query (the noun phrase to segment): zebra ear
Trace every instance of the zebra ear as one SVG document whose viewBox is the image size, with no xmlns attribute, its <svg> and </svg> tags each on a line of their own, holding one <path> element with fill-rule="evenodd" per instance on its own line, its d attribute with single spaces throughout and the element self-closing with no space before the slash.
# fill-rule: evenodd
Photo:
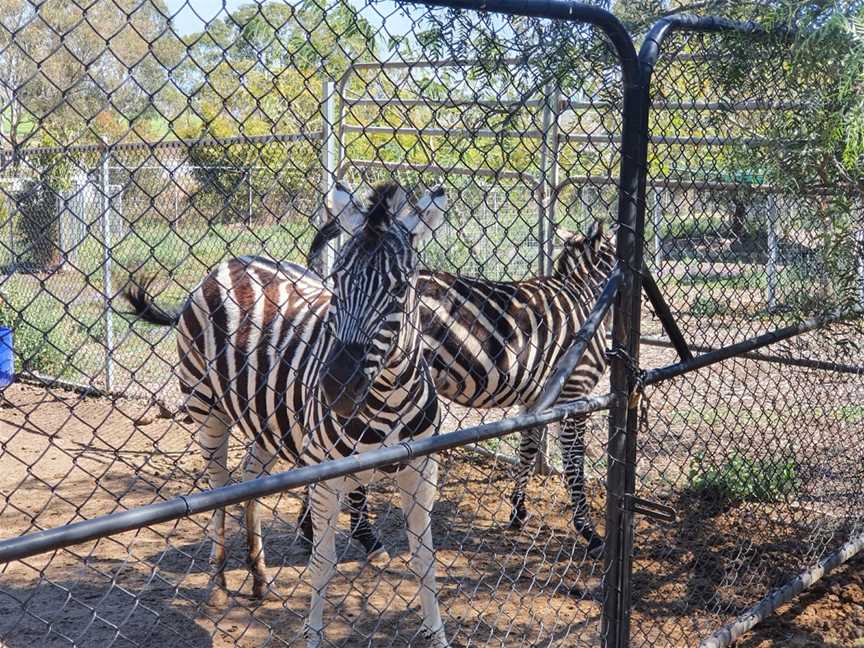
<svg viewBox="0 0 864 648">
<path fill-rule="evenodd" d="M 363 211 L 359 210 L 353 200 L 352 193 L 347 187 L 337 182 L 328 195 L 326 201 L 327 209 L 331 217 L 331 222 L 336 221 L 345 230 L 350 234 L 356 232 L 364 223 Z"/>
<path fill-rule="evenodd" d="M 555 234 L 562 242 L 566 242 L 571 240 L 580 236 L 578 232 L 560 227 L 556 227 Z"/>
<path fill-rule="evenodd" d="M 448 206 L 448 201 L 443 188 L 439 186 L 429 190 L 422 195 L 413 209 L 404 211 L 399 217 L 402 223 L 414 236 L 415 242 L 422 242 L 428 239 L 434 231 L 444 220 L 444 216 Z"/>
<path fill-rule="evenodd" d="M 603 226 L 601 221 L 594 219 L 590 226 L 587 233 L 586 238 L 592 241 L 592 243 L 596 243 L 602 237 L 603 233 Z"/>
</svg>

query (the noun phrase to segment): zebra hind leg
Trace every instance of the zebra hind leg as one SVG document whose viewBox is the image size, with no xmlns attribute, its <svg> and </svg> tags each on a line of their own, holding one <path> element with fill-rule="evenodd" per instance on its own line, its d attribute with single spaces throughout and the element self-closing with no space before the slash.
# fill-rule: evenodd
<svg viewBox="0 0 864 648">
<path fill-rule="evenodd" d="M 227 468 L 227 455 L 229 434 L 229 427 L 219 415 L 212 411 L 196 418 L 199 425 L 197 437 L 205 463 L 210 488 L 216 488 L 226 485 L 229 479 L 229 472 Z M 224 572 L 227 559 L 225 539 L 225 509 L 221 508 L 215 510 L 208 525 L 207 534 L 211 541 L 211 552 L 209 560 L 210 572 L 207 601 L 208 605 L 218 609 L 224 608 L 228 602 L 228 591 Z M 193 412 L 210 409 L 208 404 L 201 408 L 189 408 Z"/>
<path fill-rule="evenodd" d="M 560 441 L 566 482 L 570 494 L 573 511 L 573 521 L 575 530 L 588 542 L 588 552 L 595 557 L 601 554 L 604 542 L 602 537 L 598 535 L 592 521 L 585 491 L 584 468 L 584 461 L 585 445 L 584 441 L 588 418 L 588 414 L 577 414 L 565 418 L 561 424 Z"/>
<path fill-rule="evenodd" d="M 511 496 L 512 507 L 509 526 L 512 530 L 519 530 L 523 527 L 528 515 L 525 503 L 526 490 L 529 478 L 534 468 L 540 448 L 544 428 L 543 426 L 522 431 L 519 449 L 519 462 L 516 468 L 514 490 Z"/>
<path fill-rule="evenodd" d="M 348 499 L 351 521 L 351 537 L 360 542 L 369 558 L 376 556 L 384 551 L 384 546 L 373 530 L 368 518 L 367 489 L 361 486 L 350 492 Z"/>
<path fill-rule="evenodd" d="M 372 558 L 384 551 L 384 546 L 373 529 L 368 518 L 367 488 L 361 486 L 352 491 L 348 497 L 349 508 L 351 519 L 351 537 L 361 543 L 366 553 L 368 558 Z M 309 510 L 309 494 L 307 488 L 298 520 L 301 539 L 311 548 L 313 543 L 313 526 L 311 514 Z"/>
<path fill-rule="evenodd" d="M 310 506 L 310 499 L 309 487 L 307 486 L 304 492 L 300 513 L 297 522 L 299 533 L 298 535 L 301 542 L 307 549 L 311 550 L 314 538 L 313 523 Z"/>
<path fill-rule="evenodd" d="M 266 565 L 261 528 L 260 504 L 257 499 L 251 499 L 245 505 L 245 524 L 247 539 L 247 566 L 253 578 L 253 597 L 257 599 L 264 599 L 273 597 L 266 574 Z M 254 443 L 247 452 L 244 465 L 243 480 L 255 479 L 263 473 L 268 473 L 275 462 L 275 456 L 262 447 L 259 443 Z"/>
</svg>

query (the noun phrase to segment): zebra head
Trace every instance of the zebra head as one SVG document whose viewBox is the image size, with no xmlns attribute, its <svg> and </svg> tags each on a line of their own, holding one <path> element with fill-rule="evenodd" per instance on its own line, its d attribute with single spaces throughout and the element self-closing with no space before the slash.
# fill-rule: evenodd
<svg viewBox="0 0 864 648">
<path fill-rule="evenodd" d="M 610 272 L 614 264 L 615 258 L 614 246 L 609 238 L 604 234 L 603 225 L 600 221 L 594 220 L 585 235 L 558 228 L 557 235 L 563 240 L 563 248 L 555 260 L 555 275 L 562 278 L 586 278 L 598 273 L 604 276 Z"/>
<path fill-rule="evenodd" d="M 442 222 L 447 203 L 443 188 L 430 189 L 418 201 L 393 181 L 374 187 L 364 202 L 356 202 L 348 190 L 338 184 L 328 197 L 327 208 L 340 229 L 347 231 L 350 237 L 339 251 L 328 279 L 332 294 L 326 326 L 333 339 L 322 369 L 320 384 L 326 404 L 339 416 L 350 417 L 365 402 L 370 388 L 385 368 L 399 366 L 420 343 L 414 307 L 419 245 Z"/>
</svg>

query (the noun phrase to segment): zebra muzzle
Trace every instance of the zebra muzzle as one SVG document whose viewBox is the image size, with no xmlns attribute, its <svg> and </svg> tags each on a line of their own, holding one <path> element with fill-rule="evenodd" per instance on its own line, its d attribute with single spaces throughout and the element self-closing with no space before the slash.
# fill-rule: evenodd
<svg viewBox="0 0 864 648">
<path fill-rule="evenodd" d="M 321 387 L 325 403 L 337 415 L 343 417 L 349 417 L 353 416 L 366 399 L 369 387 L 368 381 L 363 371 L 362 361 L 365 356 L 365 349 L 359 344 L 338 345 L 332 350 L 324 366 L 321 381 Z"/>
</svg>

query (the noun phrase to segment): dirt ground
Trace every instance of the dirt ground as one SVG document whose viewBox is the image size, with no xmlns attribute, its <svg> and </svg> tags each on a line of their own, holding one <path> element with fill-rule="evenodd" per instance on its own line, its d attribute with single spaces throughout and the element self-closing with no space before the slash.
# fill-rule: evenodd
<svg viewBox="0 0 864 648">
<path fill-rule="evenodd" d="M 739 648 L 858 648 L 864 646 L 864 558 L 856 557 L 830 574 L 808 591 L 803 593 L 790 603 L 781 607 L 777 614 L 769 618 L 740 640 Z"/>
<path fill-rule="evenodd" d="M 849 532 L 842 523 L 861 501 L 860 442 L 858 419 L 836 421 L 833 427 L 788 407 L 801 390 L 825 402 L 860 402 L 857 383 L 774 373 L 762 363 L 736 361 L 729 372 L 704 372 L 646 395 L 656 404 L 640 435 L 639 494 L 674 507 L 680 519 L 672 526 L 637 516 L 634 567 L 633 646 L 693 646 L 806 564 L 811 564 Z M 159 525 L 0 567 L 0 643 L 13 648 L 36 646 L 303 646 L 301 630 L 310 592 L 304 574 L 308 554 L 296 540 L 297 494 L 265 499 L 265 547 L 273 597 L 263 603 L 252 600 L 245 566 L 239 507 L 230 508 L 228 583 L 233 595 L 229 608 L 220 611 L 206 606 L 209 543 L 203 538 L 207 515 Z M 567 495 L 559 475 L 535 475 L 528 492 L 531 517 L 521 533 L 506 529 L 512 480 L 510 464 L 461 450 L 442 456 L 441 490 L 433 516 L 442 611 L 453 646 L 597 646 L 600 640 L 600 562 L 586 555 L 583 543 L 572 538 Z M 89 398 L 65 391 L 17 383 L 5 390 L 0 408 L 0 519 L 4 538 L 161 500 L 202 489 L 200 460 L 190 423 L 161 417 L 157 407 L 133 400 Z M 418 590 L 406 563 L 407 541 L 392 486 L 384 482 L 373 489 L 369 509 L 389 554 L 370 563 L 346 536 L 341 536 L 339 574 L 332 584 L 325 613 L 328 640 L 335 646 L 421 646 Z M 749 503 L 716 508 L 686 492 L 688 457 L 722 450 L 744 427 L 748 442 L 786 449 L 788 438 L 797 438 L 796 457 L 817 456 L 797 497 L 776 505 Z M 776 646 L 856 646 L 864 623 L 860 562 L 855 562 L 801 597 L 741 641 L 749 648 Z M 588 492 L 595 521 L 601 522 L 605 504 L 601 479 L 606 471 L 605 420 L 595 415 L 588 440 Z M 755 416 L 752 399 L 731 412 L 718 407 L 733 394 L 758 396 L 768 388 L 774 394 Z M 667 349 L 645 349 L 645 366 L 659 366 L 675 359 Z M 473 414 L 454 410 L 444 430 L 477 422 Z M 240 463 L 242 443 L 232 444 L 231 464 Z M 807 436 L 799 431 L 812 422 L 814 426 Z"/>
<path fill-rule="evenodd" d="M 0 640 L 9 646 L 223 646 L 302 645 L 301 629 L 309 595 L 304 575 L 307 553 L 296 541 L 295 524 L 300 502 L 293 493 L 265 499 L 265 544 L 274 600 L 257 604 L 249 595 L 238 507 L 230 508 L 228 584 L 234 595 L 228 610 L 214 610 L 205 605 L 209 547 L 202 535 L 207 516 L 197 516 L 3 566 L 0 575 Z M 441 491 L 434 515 L 441 606 L 454 646 L 597 645 L 599 605 L 593 596 L 600 564 L 586 556 L 583 544 L 571 539 L 567 501 L 560 477 L 533 478 L 529 494 L 533 516 L 522 533 L 506 531 L 511 481 L 505 465 L 461 451 L 442 458 Z M 1 512 L 4 537 L 63 524 L 193 491 L 202 463 L 191 443 L 189 424 L 162 419 L 131 402 L 102 400 L 20 384 L 8 387 L 0 414 L 3 448 L 0 458 L 0 486 L 6 503 Z M 405 562 L 408 544 L 392 490 L 385 482 L 374 489 L 369 508 L 390 555 L 367 564 L 360 549 L 341 537 L 339 575 L 333 582 L 325 615 L 328 639 L 338 646 L 422 646 L 415 636 L 420 623 L 416 586 Z M 591 485 L 592 501 L 597 512 L 602 504 L 599 488 Z M 242 448 L 235 445 L 231 463 L 238 464 Z M 586 593 L 572 597 L 569 588 L 578 584 Z"/>
</svg>

